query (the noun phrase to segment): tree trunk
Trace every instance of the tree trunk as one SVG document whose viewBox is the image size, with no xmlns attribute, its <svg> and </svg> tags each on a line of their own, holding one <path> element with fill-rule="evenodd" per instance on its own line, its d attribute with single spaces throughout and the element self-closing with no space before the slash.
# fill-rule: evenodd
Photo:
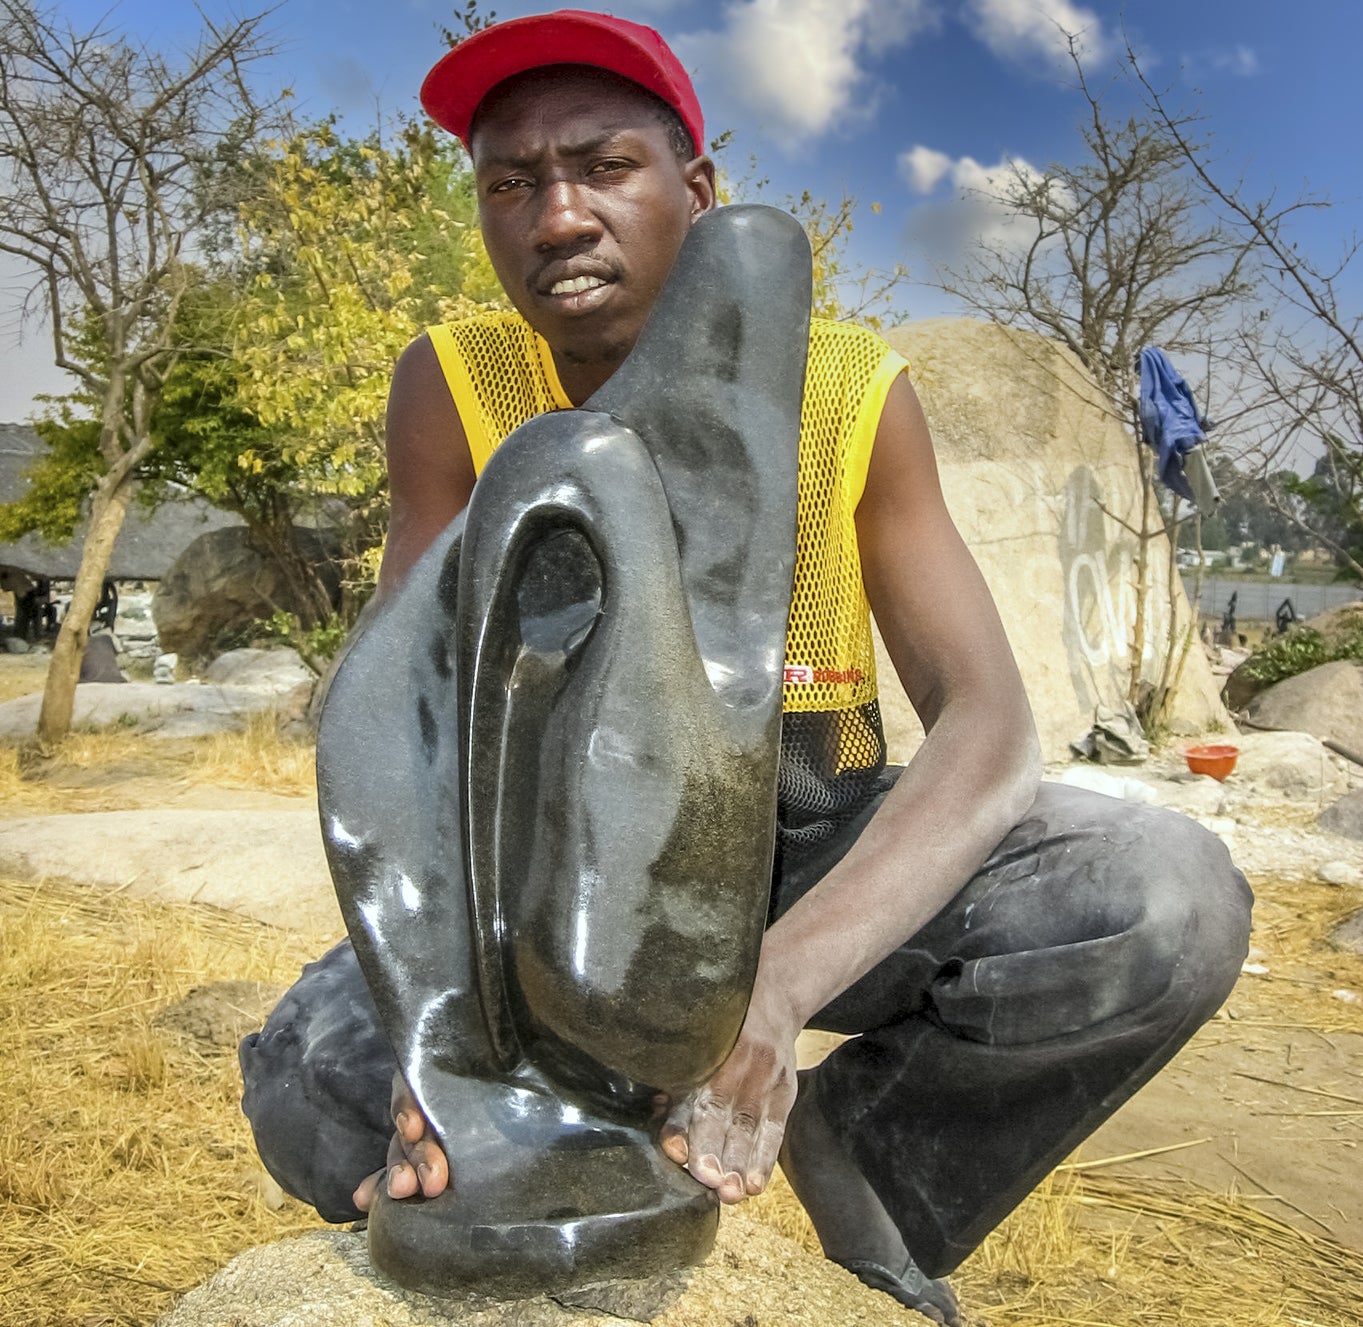
<svg viewBox="0 0 1363 1327">
<path fill-rule="evenodd" d="M 1134 705 L 1139 705 L 1147 628 L 1149 584 L 1150 517 L 1154 482 L 1138 432 L 1136 441 L 1138 468 L 1142 489 L 1142 508 L 1136 565 L 1136 599 L 1131 652 L 1128 700 Z"/>
<path fill-rule="evenodd" d="M 54 646 L 46 680 L 37 733 L 40 743 L 57 743 L 69 733 L 73 715 L 75 691 L 92 618 L 99 601 L 112 552 L 137 482 L 130 466 L 102 477 L 93 497 L 88 533 L 83 546 L 71 601 Z"/>
</svg>

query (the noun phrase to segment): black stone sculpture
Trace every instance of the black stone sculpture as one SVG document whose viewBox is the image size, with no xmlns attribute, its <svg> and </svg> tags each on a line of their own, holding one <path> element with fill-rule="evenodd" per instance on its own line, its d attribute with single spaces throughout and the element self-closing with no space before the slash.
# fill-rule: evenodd
<svg viewBox="0 0 1363 1327">
<path fill-rule="evenodd" d="M 715 1237 L 715 1197 L 660 1152 L 651 1120 L 654 1093 L 690 1091 L 723 1062 L 745 1015 L 767 911 L 774 824 L 784 643 L 795 556 L 797 450 L 810 300 L 810 255 L 800 226 L 773 208 L 724 208 L 695 224 L 635 352 L 584 408 L 534 418 L 500 445 L 480 477 L 466 512 L 436 541 L 342 664 L 322 715 L 317 762 L 324 837 L 342 911 L 399 1064 L 450 1160 L 451 1189 L 436 1199 L 378 1200 L 369 1220 L 369 1247 L 375 1265 L 412 1289 L 517 1296 L 669 1271 L 702 1260 Z"/>
</svg>

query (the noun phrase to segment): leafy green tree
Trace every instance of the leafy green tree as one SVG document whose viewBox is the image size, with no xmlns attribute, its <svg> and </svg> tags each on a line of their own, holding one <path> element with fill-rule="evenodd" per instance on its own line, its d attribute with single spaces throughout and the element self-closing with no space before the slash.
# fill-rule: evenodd
<svg viewBox="0 0 1363 1327">
<path fill-rule="evenodd" d="M 219 160 L 210 186 L 222 207 L 204 226 L 204 266 L 178 306 L 174 336 L 177 353 L 157 402 L 150 430 L 156 442 L 136 467 L 141 501 L 151 506 L 190 493 L 242 517 L 256 549 L 280 569 L 291 594 L 287 608 L 301 634 L 329 631 L 335 608 L 330 585 L 296 535 L 299 524 L 322 525 L 348 555 L 350 591 L 340 617 L 351 622 L 372 584 L 387 515 L 382 425 L 390 368 L 403 347 L 430 322 L 482 308 L 501 296 L 474 224 L 475 208 L 467 160 L 456 144 L 410 124 L 399 126 L 388 146 L 375 135 L 358 140 L 341 137 L 329 122 L 295 127 L 285 138 Z M 79 391 L 60 401 L 54 417 L 40 426 L 49 447 L 28 505 L 51 507 L 48 527 L 67 537 L 77 518 L 84 474 L 97 462 L 89 420 L 99 403 Z"/>
<path fill-rule="evenodd" d="M 286 470 L 306 492 L 336 498 L 348 514 L 350 543 L 360 559 L 359 580 L 371 582 L 388 513 L 382 427 L 392 367 L 403 348 L 430 323 L 457 318 L 500 301 L 500 294 L 477 231 L 471 177 L 461 148 L 416 125 L 405 125 L 391 149 L 372 139 L 348 142 L 326 124 L 302 129 L 248 164 L 253 184 L 244 191 L 238 233 L 241 252 L 228 359 L 220 367 L 233 404 L 262 427 L 237 458 L 244 471 L 262 474 Z"/>
</svg>

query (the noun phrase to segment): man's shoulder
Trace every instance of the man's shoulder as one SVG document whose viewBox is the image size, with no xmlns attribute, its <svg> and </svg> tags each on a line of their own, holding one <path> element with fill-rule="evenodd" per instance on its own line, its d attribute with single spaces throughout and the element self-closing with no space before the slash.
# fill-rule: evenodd
<svg viewBox="0 0 1363 1327">
<path fill-rule="evenodd" d="M 540 359 L 534 332 L 520 314 L 513 310 L 493 309 L 480 310 L 460 318 L 427 327 L 426 333 L 447 379 L 453 384 L 468 378 L 470 382 L 480 382 L 491 373 L 495 377 L 519 370 L 529 374 Z"/>
<path fill-rule="evenodd" d="M 445 321 L 428 329 L 428 333 L 434 337 L 444 335 L 461 342 L 480 338 L 523 339 L 532 335 L 531 329 L 522 316 L 514 310 L 490 308 L 470 313 L 462 317 Z"/>
<path fill-rule="evenodd" d="M 895 352 L 878 332 L 857 323 L 821 317 L 812 317 L 810 323 L 810 341 L 809 352 L 811 363 L 826 361 L 845 363 L 856 361 L 877 365 L 888 356 L 897 356 Z"/>
<path fill-rule="evenodd" d="M 875 331 L 851 322 L 815 317 L 811 319 L 809 349 L 806 376 L 807 389 L 833 391 L 840 396 L 856 397 L 886 376 L 897 376 L 906 366 L 902 357 Z"/>
<path fill-rule="evenodd" d="M 822 344 L 875 344 L 888 349 L 887 343 L 877 332 L 863 325 L 845 320 L 816 316 L 811 316 L 810 325 L 811 342 L 817 341 Z"/>
</svg>

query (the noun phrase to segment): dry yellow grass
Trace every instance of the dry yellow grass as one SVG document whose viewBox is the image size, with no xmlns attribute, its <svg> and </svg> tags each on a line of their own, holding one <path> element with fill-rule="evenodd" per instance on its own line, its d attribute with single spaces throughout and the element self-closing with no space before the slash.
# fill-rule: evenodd
<svg viewBox="0 0 1363 1327">
<path fill-rule="evenodd" d="M 147 1323 L 169 1302 L 246 1246 L 319 1224 L 317 1218 L 291 1200 L 270 1211 L 248 1128 L 238 1108 L 239 1084 L 231 1051 L 205 1052 L 153 1027 L 154 1013 L 202 982 L 224 978 L 290 981 L 306 958 L 297 939 L 255 924 L 201 910 L 173 909 L 73 888 L 0 881 L 0 1039 L 7 1051 L 0 1080 L 0 1323 L 5 1327 L 83 1327 Z"/>
<path fill-rule="evenodd" d="M 127 729 L 114 728 L 96 732 L 73 732 L 53 749 L 41 749 L 32 744 L 0 743 L 0 813 L 23 814 L 89 811 L 164 804 L 169 793 L 192 785 L 247 790 L 287 796 L 311 796 L 315 789 L 314 743 L 281 736 L 273 710 L 250 716 L 242 730 L 199 739 L 159 741 Z"/>
<path fill-rule="evenodd" d="M 1060 1170 L 1051 1175 L 951 1278 L 974 1327 L 1115 1327 L 1146 1327 L 1151 1324 L 1215 1327 L 1356 1327 L 1363 1321 L 1363 1254 L 1288 1226 L 1233 1195 L 1216 1195 L 1183 1183 Z M 820 1251 L 816 1235 L 790 1189 L 778 1174 L 775 1184 L 753 1204 L 753 1213 L 814 1253 Z"/>
<path fill-rule="evenodd" d="M 49 654 L 36 652 L 24 655 L 0 654 L 0 703 L 41 691 L 45 683 Z"/>
<path fill-rule="evenodd" d="M 166 907 L 80 889 L 0 880 L 0 1035 L 8 1053 L 0 1082 L 0 1327 L 111 1327 L 150 1323 L 169 1302 L 247 1246 L 315 1226 L 318 1220 L 291 1200 L 272 1211 L 240 1106 L 237 1070 L 230 1050 L 196 1048 L 157 1029 L 154 1015 L 198 984 L 219 979 L 289 981 L 312 954 L 306 942 L 263 926 L 196 909 Z M 954 1279 L 976 1322 L 996 1327 L 1135 1327 L 1141 1325 L 1356 1327 L 1363 1321 L 1363 1256 L 1269 1218 L 1249 1201 L 1110 1169 L 1057 1172 L 992 1236 Z M 280 740 L 264 717 L 243 733 L 192 743 L 155 743 L 125 731 L 74 737 L 43 758 L 0 746 L 0 807 L 87 810 L 147 803 L 170 788 L 190 784 L 305 794 L 313 784 L 309 746 Z M 1272 976 L 1242 985 L 1234 1001 L 1242 1018 L 1359 1031 L 1360 1014 L 1330 995 L 1340 985 L 1363 991 L 1363 958 L 1322 950 L 1321 937 L 1356 904 L 1356 897 L 1314 883 L 1261 883 L 1255 942 L 1267 954 Z M 753 1209 L 761 1218 L 812 1250 L 819 1248 L 808 1219 L 780 1177 Z"/>
<path fill-rule="evenodd" d="M 263 1202 L 259 1168 L 239 1106 L 236 1066 L 231 1051 L 196 1049 L 157 1029 L 152 1019 L 196 984 L 219 979 L 291 980 L 309 954 L 304 940 L 204 910 L 165 907 L 81 889 L 0 881 L 0 1035 L 8 1051 L 0 1086 L 0 1327 L 109 1327 L 149 1323 L 168 1303 L 243 1248 L 319 1224 L 291 1200 L 273 1212 Z M 1288 1323 L 1356 1327 L 1363 1315 L 1363 1257 L 1269 1218 L 1244 1201 L 1104 1171 L 1058 1172 L 1014 1214 L 955 1278 L 964 1300 L 991 1327 L 1124 1327 L 1154 1323 L 1233 1327 Z M 807 1218 L 780 1177 L 754 1212 L 813 1251 L 819 1247 Z"/>
<path fill-rule="evenodd" d="M 229 788 L 242 788 L 294 796 L 309 796 L 315 791 L 315 747 L 311 741 L 283 738 L 278 733 L 276 717 L 272 710 L 250 716 L 242 732 L 218 734 L 193 743 L 187 776 L 193 781 Z"/>
</svg>

